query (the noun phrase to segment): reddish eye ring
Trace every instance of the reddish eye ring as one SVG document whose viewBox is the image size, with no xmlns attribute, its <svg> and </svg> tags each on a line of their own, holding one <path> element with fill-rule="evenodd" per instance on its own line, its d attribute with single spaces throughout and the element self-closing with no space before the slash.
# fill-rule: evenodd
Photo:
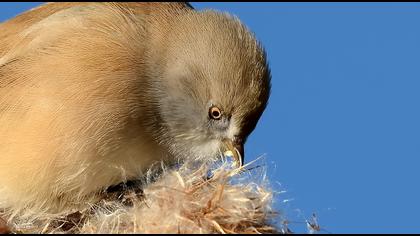
<svg viewBox="0 0 420 236">
<path fill-rule="evenodd" d="M 211 119 L 218 120 L 222 117 L 222 113 L 221 111 L 218 107 L 214 106 L 212 106 L 209 110 L 209 116 Z"/>
</svg>

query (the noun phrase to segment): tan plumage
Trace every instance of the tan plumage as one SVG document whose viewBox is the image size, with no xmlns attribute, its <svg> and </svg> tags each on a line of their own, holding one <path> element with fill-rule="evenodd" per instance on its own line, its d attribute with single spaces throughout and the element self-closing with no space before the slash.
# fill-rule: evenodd
<svg viewBox="0 0 420 236">
<path fill-rule="evenodd" d="M 269 72 L 263 51 L 252 35 L 236 20 L 224 14 L 212 12 L 197 12 L 184 3 L 49 3 L 25 13 L 0 25 L 0 207 L 14 211 L 23 210 L 55 212 L 85 203 L 98 192 L 109 186 L 138 176 L 158 160 L 171 162 L 188 158 L 207 159 L 218 155 L 224 139 L 233 140 L 241 146 L 255 126 L 267 103 L 269 91 Z M 208 119 L 208 107 L 215 104 L 223 109 L 224 118 L 216 122 Z"/>
</svg>

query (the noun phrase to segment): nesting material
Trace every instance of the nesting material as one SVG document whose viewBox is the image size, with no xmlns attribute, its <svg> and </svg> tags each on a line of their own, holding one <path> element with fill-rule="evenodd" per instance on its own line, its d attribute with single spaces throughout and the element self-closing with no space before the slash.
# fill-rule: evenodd
<svg viewBox="0 0 420 236">
<path fill-rule="evenodd" d="M 21 221 L 16 216 L 9 222 L 12 232 L 30 233 L 275 233 L 279 231 L 275 226 L 276 214 L 272 208 L 273 193 L 269 188 L 262 169 L 257 167 L 250 170 L 249 164 L 240 168 L 232 167 L 232 163 L 225 161 L 220 163 L 200 164 L 186 163 L 177 168 L 167 169 L 161 168 L 158 177 L 152 174 L 145 180 L 137 182 L 128 187 L 124 187 L 104 194 L 102 200 L 88 209 L 82 209 L 71 214 L 67 214 L 36 218 L 30 222 Z"/>
</svg>

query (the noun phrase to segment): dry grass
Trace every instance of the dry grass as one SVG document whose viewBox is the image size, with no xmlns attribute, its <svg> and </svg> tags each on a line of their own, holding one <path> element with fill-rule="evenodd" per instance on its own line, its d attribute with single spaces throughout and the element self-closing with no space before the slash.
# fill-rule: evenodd
<svg viewBox="0 0 420 236">
<path fill-rule="evenodd" d="M 262 168 L 252 168 L 248 165 L 240 169 L 232 167 L 230 162 L 225 161 L 215 166 L 215 163 L 209 164 L 184 164 L 175 169 L 160 168 L 159 175 L 152 171 L 148 177 L 129 186 L 115 189 L 104 194 L 102 200 L 88 209 L 82 209 L 72 214 L 58 215 L 46 217 L 39 217 L 34 220 L 19 220 L 18 216 L 8 223 L 13 232 L 22 233 L 270 233 L 283 232 L 274 225 L 277 215 L 272 209 L 273 193 L 269 187 Z"/>
</svg>

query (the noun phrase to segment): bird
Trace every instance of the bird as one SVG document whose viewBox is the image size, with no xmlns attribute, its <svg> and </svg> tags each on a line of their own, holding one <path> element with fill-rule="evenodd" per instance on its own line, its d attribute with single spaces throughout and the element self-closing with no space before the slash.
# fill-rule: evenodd
<svg viewBox="0 0 420 236">
<path fill-rule="evenodd" d="M 15 211 L 55 213 L 77 206 L 108 187 L 137 177 L 158 162 L 172 163 L 194 159 L 203 161 L 218 158 L 226 152 L 243 164 L 245 142 L 256 126 L 267 106 L 271 89 L 271 75 L 266 51 L 254 33 L 235 16 L 214 10 L 196 10 L 188 2 L 154 3 L 71 2 L 67 3 L 45 3 L 0 24 L 0 208 Z"/>
</svg>

